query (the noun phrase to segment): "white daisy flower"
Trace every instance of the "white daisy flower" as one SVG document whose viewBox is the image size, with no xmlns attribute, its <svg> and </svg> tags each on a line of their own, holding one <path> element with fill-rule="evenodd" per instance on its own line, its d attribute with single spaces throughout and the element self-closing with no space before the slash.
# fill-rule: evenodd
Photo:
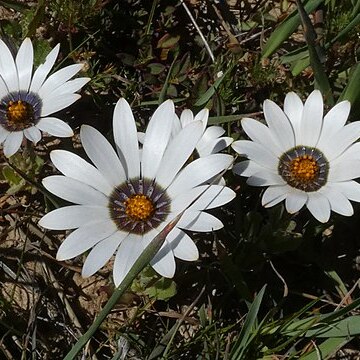
<svg viewBox="0 0 360 360">
<path fill-rule="evenodd" d="M 201 121 L 203 126 L 203 133 L 197 145 L 196 146 L 196 150 L 200 158 L 201 157 L 220 152 L 221 151 L 230 145 L 234 140 L 230 137 L 226 137 L 222 136 L 226 131 L 220 126 L 213 126 L 207 127 L 209 114 L 209 110 L 205 108 L 198 113 L 195 117 L 190 109 L 185 109 L 180 116 L 180 120 L 175 114 L 174 121 L 173 130 L 173 134 L 177 134 L 181 129 L 195 121 Z"/>
<path fill-rule="evenodd" d="M 175 271 L 175 257 L 192 262 L 198 258 L 198 249 L 185 230 L 205 232 L 221 229 L 224 225 L 214 216 L 204 211 L 224 204 L 232 200 L 235 194 L 230 188 L 217 185 L 203 185 L 206 181 L 229 167 L 233 160 L 232 156 L 225 154 L 216 154 L 198 159 L 183 167 L 202 135 L 203 127 L 200 121 L 194 122 L 179 132 L 175 137 L 171 138 L 172 122 L 168 120 L 174 116 L 174 104 L 169 100 L 163 103 L 154 113 L 148 125 L 141 154 L 139 148 L 136 125 L 130 106 L 123 98 L 116 104 L 113 120 L 114 139 L 117 153 L 103 136 L 94 128 L 84 125 L 80 132 L 81 141 L 85 151 L 94 166 L 73 153 L 61 150 L 54 150 L 50 155 L 54 164 L 64 176 L 57 175 L 48 177 L 43 180 L 45 188 L 56 195 L 77 205 L 57 209 L 44 216 L 40 221 L 40 225 L 49 229 L 77 229 L 68 236 L 59 248 L 57 255 L 57 260 L 65 260 L 75 257 L 92 248 L 85 261 L 81 274 L 86 277 L 93 274 L 106 264 L 116 251 L 113 273 L 115 285 L 119 285 L 143 250 L 157 234 L 198 196 L 202 194 L 184 213 L 174 229 L 169 233 L 164 244 L 150 264 L 161 276 L 172 277 Z"/>
<path fill-rule="evenodd" d="M 284 106 L 284 111 L 272 101 L 266 100 L 263 107 L 267 126 L 258 121 L 248 118 L 242 120 L 243 128 L 252 141 L 246 140 L 235 141 L 232 146 L 237 153 L 246 156 L 249 160 L 236 164 L 233 169 L 235 173 L 248 177 L 247 183 L 254 186 L 268 186 L 262 197 L 262 204 L 266 207 L 270 207 L 284 200 L 287 211 L 292 214 L 297 212 L 305 205 L 316 219 L 321 222 L 325 222 L 329 220 L 331 210 L 342 215 L 349 216 L 353 215 L 353 208 L 349 200 L 360 202 L 360 185 L 352 179 L 360 177 L 360 143 L 354 143 L 360 136 L 360 122 L 358 121 L 345 125 L 350 111 L 350 102 L 343 101 L 334 106 L 323 118 L 323 100 L 320 91 L 314 90 L 303 104 L 299 96 L 292 92 L 286 95 Z"/>
<path fill-rule="evenodd" d="M 89 78 L 70 79 L 82 69 L 83 64 L 76 64 L 68 66 L 47 77 L 54 64 L 59 52 L 59 43 L 47 56 L 45 62 L 38 67 L 32 75 L 34 54 L 31 39 L 27 38 L 22 42 L 15 59 L 7 46 L 0 38 L 0 142 L 3 146 L 4 155 L 8 157 L 16 153 L 20 147 L 24 136 L 35 144 L 41 139 L 41 131 L 60 137 L 69 137 L 73 135 L 72 129 L 63 121 L 50 115 L 70 105 L 80 98 L 80 94 L 74 94 L 88 82 Z"/>
</svg>

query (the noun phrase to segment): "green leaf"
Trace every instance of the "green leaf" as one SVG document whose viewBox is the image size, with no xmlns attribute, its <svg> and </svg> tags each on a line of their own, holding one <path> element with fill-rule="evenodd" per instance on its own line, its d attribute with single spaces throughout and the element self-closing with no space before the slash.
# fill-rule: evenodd
<svg viewBox="0 0 360 360">
<path fill-rule="evenodd" d="M 293 32 L 297 29 L 301 22 L 299 13 L 295 10 L 292 14 L 287 17 L 274 31 L 271 35 L 266 43 L 263 48 L 262 54 L 262 58 L 268 57 L 275 52 L 284 41 L 288 39 Z M 308 14 L 309 13 L 315 10 L 324 0 L 310 0 L 306 2 L 305 9 Z"/>
<path fill-rule="evenodd" d="M 30 37 L 34 35 L 41 22 L 43 21 L 45 13 L 45 5 L 44 0 L 42 0 L 38 2 L 36 9 L 32 9 L 24 11 L 24 16 L 22 20 L 22 25 L 24 37 Z"/>
<path fill-rule="evenodd" d="M 310 353 L 311 354 L 301 356 L 301 360 L 314 360 L 327 359 L 334 354 L 352 339 L 351 337 L 344 337 L 342 338 L 330 338 L 326 340 L 319 345 L 317 345 L 315 350 Z"/>
<path fill-rule="evenodd" d="M 175 46 L 179 41 L 180 39 L 180 35 L 172 36 L 170 34 L 166 34 L 158 41 L 157 48 L 171 48 Z"/>
<path fill-rule="evenodd" d="M 28 9 L 29 7 L 27 4 L 16 1 L 10 0 L 3 0 L 5 1 L 0 1 L 0 6 L 2 6 L 8 9 L 10 9 L 21 12 L 24 10 Z"/>
<path fill-rule="evenodd" d="M 46 57 L 52 49 L 48 41 L 42 40 L 37 40 L 33 42 L 34 50 L 34 63 L 35 67 L 37 67 L 41 64 L 45 62 Z"/>
<path fill-rule="evenodd" d="M 231 66 L 231 67 L 227 69 L 225 73 L 221 77 L 217 79 L 211 87 L 207 89 L 207 91 L 196 101 L 195 106 L 199 106 L 200 107 L 205 105 L 211 98 L 216 92 L 219 87 L 225 78 L 228 73 L 232 70 L 233 66 Z"/>
<path fill-rule="evenodd" d="M 158 300 L 167 300 L 174 296 L 175 295 L 177 291 L 176 284 L 172 279 L 165 278 L 161 278 L 152 286 L 146 289 L 145 292 L 149 297 L 154 298 Z"/>
<path fill-rule="evenodd" d="M 360 315 L 354 315 L 339 321 L 327 324 L 318 324 L 322 327 L 319 329 L 309 329 L 304 336 L 309 337 L 325 338 L 344 337 L 354 336 L 360 334 Z"/>
<path fill-rule="evenodd" d="M 339 101 L 345 100 L 349 100 L 350 101 L 352 105 L 358 102 L 359 102 L 360 98 L 360 63 L 357 63 L 354 67 L 350 74 L 349 79 L 350 79 L 347 85 L 343 91 L 339 99 Z"/>
<path fill-rule="evenodd" d="M 150 70 L 150 73 L 154 75 L 158 75 L 164 71 L 166 67 L 163 64 L 159 63 L 152 63 L 147 65 L 147 66 Z"/>
</svg>

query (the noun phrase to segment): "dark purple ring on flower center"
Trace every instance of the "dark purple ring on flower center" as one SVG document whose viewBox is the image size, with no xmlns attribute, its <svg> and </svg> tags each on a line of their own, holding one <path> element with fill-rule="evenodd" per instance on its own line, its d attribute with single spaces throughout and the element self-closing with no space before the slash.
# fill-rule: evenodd
<svg viewBox="0 0 360 360">
<path fill-rule="evenodd" d="M 318 190 L 326 184 L 329 171 L 329 164 L 326 158 L 322 152 L 315 148 L 304 146 L 297 146 L 282 154 L 279 160 L 278 171 L 279 175 L 291 186 L 300 190 L 307 192 L 313 192 Z"/>
<path fill-rule="evenodd" d="M 165 220 L 170 212 L 170 206 L 171 202 L 169 197 L 164 189 L 152 180 L 146 179 L 131 179 L 117 186 L 111 194 L 109 198 L 109 205 L 110 216 L 119 230 L 137 234 L 144 234 L 157 227 Z"/>
<path fill-rule="evenodd" d="M 33 126 L 40 120 L 42 104 L 41 98 L 36 94 L 31 92 L 21 91 L 19 92 L 13 92 L 8 94 L 0 100 L 0 124 L 7 130 L 11 132 L 14 131 L 20 131 Z"/>
</svg>

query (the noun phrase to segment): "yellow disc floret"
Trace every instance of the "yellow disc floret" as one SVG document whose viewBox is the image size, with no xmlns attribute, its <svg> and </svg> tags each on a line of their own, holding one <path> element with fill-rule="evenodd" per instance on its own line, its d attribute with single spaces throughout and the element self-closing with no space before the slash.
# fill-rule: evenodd
<svg viewBox="0 0 360 360">
<path fill-rule="evenodd" d="M 11 128 L 15 131 L 18 130 L 22 130 L 32 126 L 34 119 L 34 111 L 32 106 L 26 102 L 21 100 L 16 101 L 9 101 L 7 108 L 6 116 L 8 125 Z"/>
<path fill-rule="evenodd" d="M 127 216 L 134 220 L 141 221 L 145 221 L 149 219 L 153 214 L 155 209 L 152 201 L 145 195 L 139 194 L 132 196 L 125 201 L 125 205 L 126 209 L 125 212 Z"/>
<path fill-rule="evenodd" d="M 329 164 L 324 154 L 320 150 L 316 148 L 299 145 L 287 151 L 280 156 L 278 167 L 278 173 L 287 184 L 297 189 L 307 192 L 313 192 L 317 191 L 326 184 L 329 171 Z"/>
<path fill-rule="evenodd" d="M 315 159 L 310 155 L 303 155 L 292 160 L 290 165 L 290 169 L 291 175 L 296 181 L 305 182 L 313 181 L 318 175 L 319 167 Z"/>
</svg>

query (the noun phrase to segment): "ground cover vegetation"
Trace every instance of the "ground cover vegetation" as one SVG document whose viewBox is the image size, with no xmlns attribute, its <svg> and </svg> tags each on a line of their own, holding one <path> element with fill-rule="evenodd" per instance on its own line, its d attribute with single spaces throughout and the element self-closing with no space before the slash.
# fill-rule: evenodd
<svg viewBox="0 0 360 360">
<path fill-rule="evenodd" d="M 360 168 L 360 86 L 359 44 L 360 22 L 360 0 L 261 1 L 165 0 L 0 1 L 0 188 L 0 358 L 9 359 L 334 359 L 355 359 L 360 356 L 359 237 Z"/>
</svg>

